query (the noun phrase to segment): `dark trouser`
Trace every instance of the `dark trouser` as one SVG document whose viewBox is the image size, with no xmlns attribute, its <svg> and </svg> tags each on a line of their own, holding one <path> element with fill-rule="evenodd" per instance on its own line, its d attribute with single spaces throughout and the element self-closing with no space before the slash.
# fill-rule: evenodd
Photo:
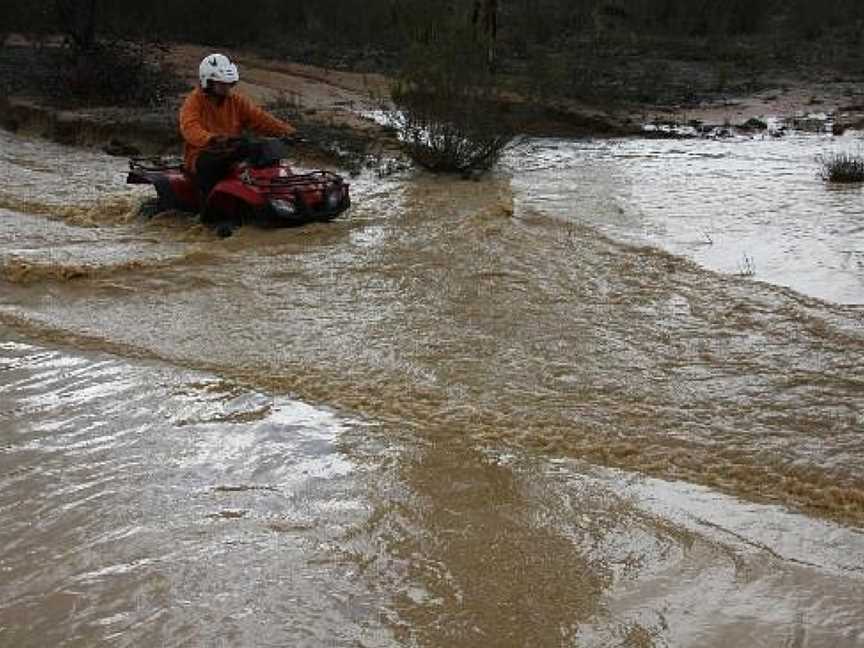
<svg viewBox="0 0 864 648">
<path fill-rule="evenodd" d="M 214 210 L 207 209 L 207 200 L 215 185 L 227 175 L 230 170 L 232 164 L 246 157 L 248 152 L 241 146 L 225 151 L 204 150 L 200 153 L 196 162 L 196 179 L 201 199 L 201 218 L 204 223 L 217 223 L 231 220 L 231 215 L 212 213 Z"/>
</svg>

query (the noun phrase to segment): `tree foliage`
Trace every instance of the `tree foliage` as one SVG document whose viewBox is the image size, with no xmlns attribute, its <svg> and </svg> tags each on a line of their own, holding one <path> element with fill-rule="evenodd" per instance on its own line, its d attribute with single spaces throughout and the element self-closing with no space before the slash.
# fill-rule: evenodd
<svg viewBox="0 0 864 648">
<path fill-rule="evenodd" d="M 702 36 L 795 33 L 813 37 L 835 29 L 861 33 L 864 24 L 864 4 L 858 0 L 695 0 L 446 0 L 435 2 L 416 0 L 261 0 L 243 4 L 232 0 L 148 0 L 47 0 L 41 3 L 0 0 L 1 31 L 64 33 L 85 48 L 100 36 L 148 37 L 231 46 L 287 47 L 293 44 L 326 47 L 372 47 L 401 52 L 414 43 L 437 38 L 457 15 L 500 41 L 503 56 L 510 49 L 540 47 L 574 38 L 619 35 L 674 38 Z"/>
</svg>

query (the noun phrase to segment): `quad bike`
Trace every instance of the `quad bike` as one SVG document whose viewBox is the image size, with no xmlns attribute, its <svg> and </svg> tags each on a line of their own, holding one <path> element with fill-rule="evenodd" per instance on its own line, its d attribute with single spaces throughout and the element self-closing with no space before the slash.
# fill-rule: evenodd
<svg viewBox="0 0 864 648">
<path fill-rule="evenodd" d="M 337 174 L 321 170 L 305 173 L 295 173 L 285 158 L 285 140 L 234 138 L 227 143 L 235 151 L 240 149 L 243 153 L 230 166 L 228 173 L 216 184 L 206 197 L 202 195 L 197 180 L 183 168 L 182 161 L 177 158 L 153 157 L 130 158 L 127 184 L 153 184 L 158 197 L 142 205 L 141 214 L 148 218 L 162 211 L 173 210 L 199 213 L 203 223 L 213 226 L 220 236 L 229 236 L 239 225 L 252 224 L 264 227 L 291 227 L 333 220 L 350 207 L 349 185 Z"/>
</svg>

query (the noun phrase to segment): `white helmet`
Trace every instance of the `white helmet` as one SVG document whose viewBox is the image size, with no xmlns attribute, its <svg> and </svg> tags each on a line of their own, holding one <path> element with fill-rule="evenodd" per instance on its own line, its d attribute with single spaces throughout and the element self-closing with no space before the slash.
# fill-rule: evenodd
<svg viewBox="0 0 864 648">
<path fill-rule="evenodd" d="M 202 60 L 199 66 L 199 76 L 201 87 L 206 89 L 210 80 L 227 83 L 236 83 L 239 79 L 239 74 L 236 65 L 230 61 L 228 57 L 222 54 L 216 53 L 209 55 Z"/>
</svg>

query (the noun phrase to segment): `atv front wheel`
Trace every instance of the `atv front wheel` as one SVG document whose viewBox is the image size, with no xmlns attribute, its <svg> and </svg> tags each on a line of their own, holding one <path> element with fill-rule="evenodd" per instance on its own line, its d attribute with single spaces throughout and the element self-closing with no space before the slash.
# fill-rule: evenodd
<svg viewBox="0 0 864 648">
<path fill-rule="evenodd" d="M 136 213 L 137 217 L 142 220 L 149 220 L 164 210 L 162 209 L 158 198 L 153 198 L 147 200 L 140 205 Z"/>
</svg>

